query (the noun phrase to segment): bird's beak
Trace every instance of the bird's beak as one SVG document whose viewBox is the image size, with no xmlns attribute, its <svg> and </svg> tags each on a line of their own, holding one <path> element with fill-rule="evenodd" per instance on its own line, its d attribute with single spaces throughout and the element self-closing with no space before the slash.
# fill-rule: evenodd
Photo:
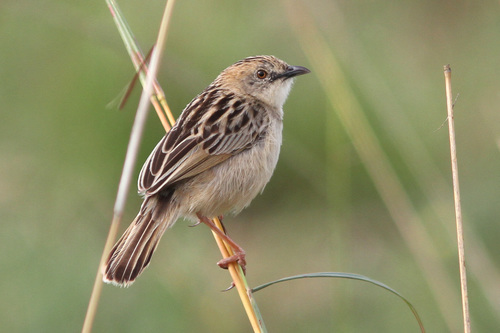
<svg viewBox="0 0 500 333">
<path fill-rule="evenodd" d="M 284 73 L 278 76 L 286 79 L 301 75 L 305 74 L 310 73 L 310 70 L 304 67 L 300 66 L 289 66 Z"/>
</svg>

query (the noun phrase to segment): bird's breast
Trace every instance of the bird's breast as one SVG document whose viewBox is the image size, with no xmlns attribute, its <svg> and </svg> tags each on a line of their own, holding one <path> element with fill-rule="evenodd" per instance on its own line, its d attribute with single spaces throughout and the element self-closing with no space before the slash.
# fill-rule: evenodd
<svg viewBox="0 0 500 333">
<path fill-rule="evenodd" d="M 279 119 L 270 123 L 267 129 L 256 144 L 250 148 L 235 155 L 218 165 L 197 176 L 191 181 L 186 182 L 185 189 L 178 189 L 188 195 L 183 197 L 187 200 L 185 207 L 189 207 L 189 211 L 184 214 L 189 215 L 199 212 L 203 215 L 211 217 L 222 215 L 229 212 L 237 213 L 250 204 L 253 199 L 262 191 L 272 176 L 278 160 L 282 138 L 282 123 Z"/>
</svg>

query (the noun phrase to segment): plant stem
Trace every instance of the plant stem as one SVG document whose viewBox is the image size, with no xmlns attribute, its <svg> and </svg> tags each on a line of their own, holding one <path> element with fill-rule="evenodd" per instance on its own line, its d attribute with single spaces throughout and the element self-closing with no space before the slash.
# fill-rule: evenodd
<svg viewBox="0 0 500 333">
<path fill-rule="evenodd" d="M 174 0 L 171 0 L 167 2 L 157 42 L 157 46 L 153 51 L 151 63 L 151 68 L 146 77 L 146 84 L 142 93 L 138 108 L 132 129 L 124 164 L 114 208 L 114 213 L 107 239 L 104 247 L 93 288 L 82 330 L 83 333 L 91 332 L 102 288 L 102 268 L 104 265 L 108 254 L 116 238 L 126 202 L 128 192 L 130 187 L 134 166 L 136 162 L 142 136 L 147 117 L 148 108 L 153 89 L 153 84 L 155 80 L 167 34 L 169 20 L 173 8 Z"/>
<path fill-rule="evenodd" d="M 464 333 L 471 333 L 469 306 L 468 301 L 467 276 L 465 262 L 465 253 L 462 216 L 459 183 L 459 179 L 457 159 L 454 120 L 453 106 L 451 82 L 451 67 L 445 64 L 444 69 L 446 97 L 449 131 L 450 148 L 454 198 L 456 222 L 459 263 L 461 289 L 462 297 L 462 306 L 464 325 Z"/>
</svg>

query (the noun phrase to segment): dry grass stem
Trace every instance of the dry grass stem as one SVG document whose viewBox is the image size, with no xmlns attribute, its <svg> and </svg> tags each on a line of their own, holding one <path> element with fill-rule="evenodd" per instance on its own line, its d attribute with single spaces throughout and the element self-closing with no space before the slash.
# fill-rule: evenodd
<svg viewBox="0 0 500 333">
<path fill-rule="evenodd" d="M 132 178 L 133 168 L 136 162 L 138 152 L 146 120 L 149 103 L 153 89 L 153 83 L 155 80 L 167 34 L 169 20 L 172 12 L 174 1 L 172 0 L 167 2 L 160 29 L 157 42 L 157 47 L 153 51 L 150 71 L 146 78 L 146 84 L 142 93 L 131 134 L 128 146 L 125 160 L 114 208 L 114 213 L 107 239 L 105 244 L 96 276 L 86 315 L 82 329 L 82 332 L 91 332 L 102 288 L 102 269 L 107 258 L 108 253 L 112 247 L 118 231 L 126 201 L 128 192 Z"/>
<path fill-rule="evenodd" d="M 82 329 L 82 333 L 89 333 L 91 332 L 97 309 L 102 289 L 103 284 L 102 279 L 102 267 L 104 267 L 107 257 L 107 255 L 111 249 L 116 237 L 118 231 L 119 223 L 121 219 L 121 216 L 114 215 L 111 224 L 105 244 L 100 261 L 97 272 L 92 291 L 87 310 Z"/>
<path fill-rule="evenodd" d="M 146 64 L 147 60 L 138 46 L 130 28 L 125 20 L 123 15 L 120 9 L 114 0 L 106 0 L 106 2 L 110 11 L 130 57 L 140 81 L 144 87 L 146 84 L 147 69 Z M 154 92 L 151 96 L 151 101 L 159 117 L 162 124 L 165 128 L 170 128 L 170 126 L 163 114 L 163 110 L 167 110 L 166 114 L 171 124 L 174 123 L 175 119 L 172 115 L 169 107 L 166 101 L 164 93 L 155 77 L 153 84 L 153 88 Z M 171 6 L 168 10 L 173 10 L 173 0 Z M 151 51 L 153 51 L 155 47 L 153 47 Z"/>
<path fill-rule="evenodd" d="M 251 289 L 248 285 L 242 269 L 237 263 L 232 263 L 227 267 L 232 278 L 239 295 L 248 317 L 254 331 L 260 333 L 266 332 L 263 320 L 260 315 L 260 311 L 255 311 L 257 305 L 254 300 Z M 234 254 L 231 248 L 216 232 L 212 231 L 213 234 L 223 258 L 228 258 Z M 224 230 L 220 221 L 218 218 L 213 218 L 213 222 L 220 230 Z"/>
<path fill-rule="evenodd" d="M 465 260 L 464 237 L 460 197 L 459 180 L 458 167 L 457 160 L 454 121 L 453 104 L 451 82 L 451 67 L 445 64 L 444 69 L 446 96 L 447 112 L 448 117 L 450 148 L 454 197 L 456 221 L 457 239 L 459 262 L 460 278 L 462 297 L 462 306 L 464 326 L 464 333 L 471 333 L 468 298 L 467 279 Z"/>
</svg>

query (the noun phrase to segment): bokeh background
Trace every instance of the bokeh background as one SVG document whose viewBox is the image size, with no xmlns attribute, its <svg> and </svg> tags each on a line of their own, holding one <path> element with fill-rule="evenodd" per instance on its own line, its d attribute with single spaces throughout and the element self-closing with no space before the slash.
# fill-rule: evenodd
<svg viewBox="0 0 500 333">
<path fill-rule="evenodd" d="M 455 115 L 473 331 L 492 332 L 500 327 L 499 191 L 500 187 L 500 3 L 496 1 L 214 1 L 206 2 L 187 0 L 176 5 L 159 78 L 175 115 L 225 67 L 248 55 L 273 54 L 292 64 L 310 67 L 312 74 L 298 78 L 285 107 L 284 141 L 280 161 L 271 183 L 244 213 L 224 220 L 231 236 L 247 250 L 249 284 L 253 286 L 289 275 L 321 271 L 338 271 L 362 274 L 385 283 L 407 297 L 419 311 L 428 332 L 459 332 L 462 325 L 444 89 L 443 65 L 452 64 Z M 73 332 L 80 331 L 109 223 L 140 88 L 135 90 L 123 112 L 112 105 L 135 74 L 104 1 L 4 0 L 0 4 L 0 223 L 0 332 Z M 164 236 L 150 266 L 130 289 L 104 286 L 94 332 L 250 332 L 251 328 L 235 291 L 221 293 L 230 283 L 229 275 L 215 265 L 220 255 L 207 227 L 187 228 L 188 222 L 181 221 Z M 255 294 L 269 332 L 418 332 L 417 324 L 405 304 L 393 295 L 371 285 L 356 281 L 323 279 L 294 281 Z M 123 1 L 118 2 L 145 51 L 154 42 L 164 6 L 164 1 Z M 164 131 L 151 112 L 135 174 Z M 142 201 L 132 186 L 122 231 L 134 217 Z"/>
</svg>

